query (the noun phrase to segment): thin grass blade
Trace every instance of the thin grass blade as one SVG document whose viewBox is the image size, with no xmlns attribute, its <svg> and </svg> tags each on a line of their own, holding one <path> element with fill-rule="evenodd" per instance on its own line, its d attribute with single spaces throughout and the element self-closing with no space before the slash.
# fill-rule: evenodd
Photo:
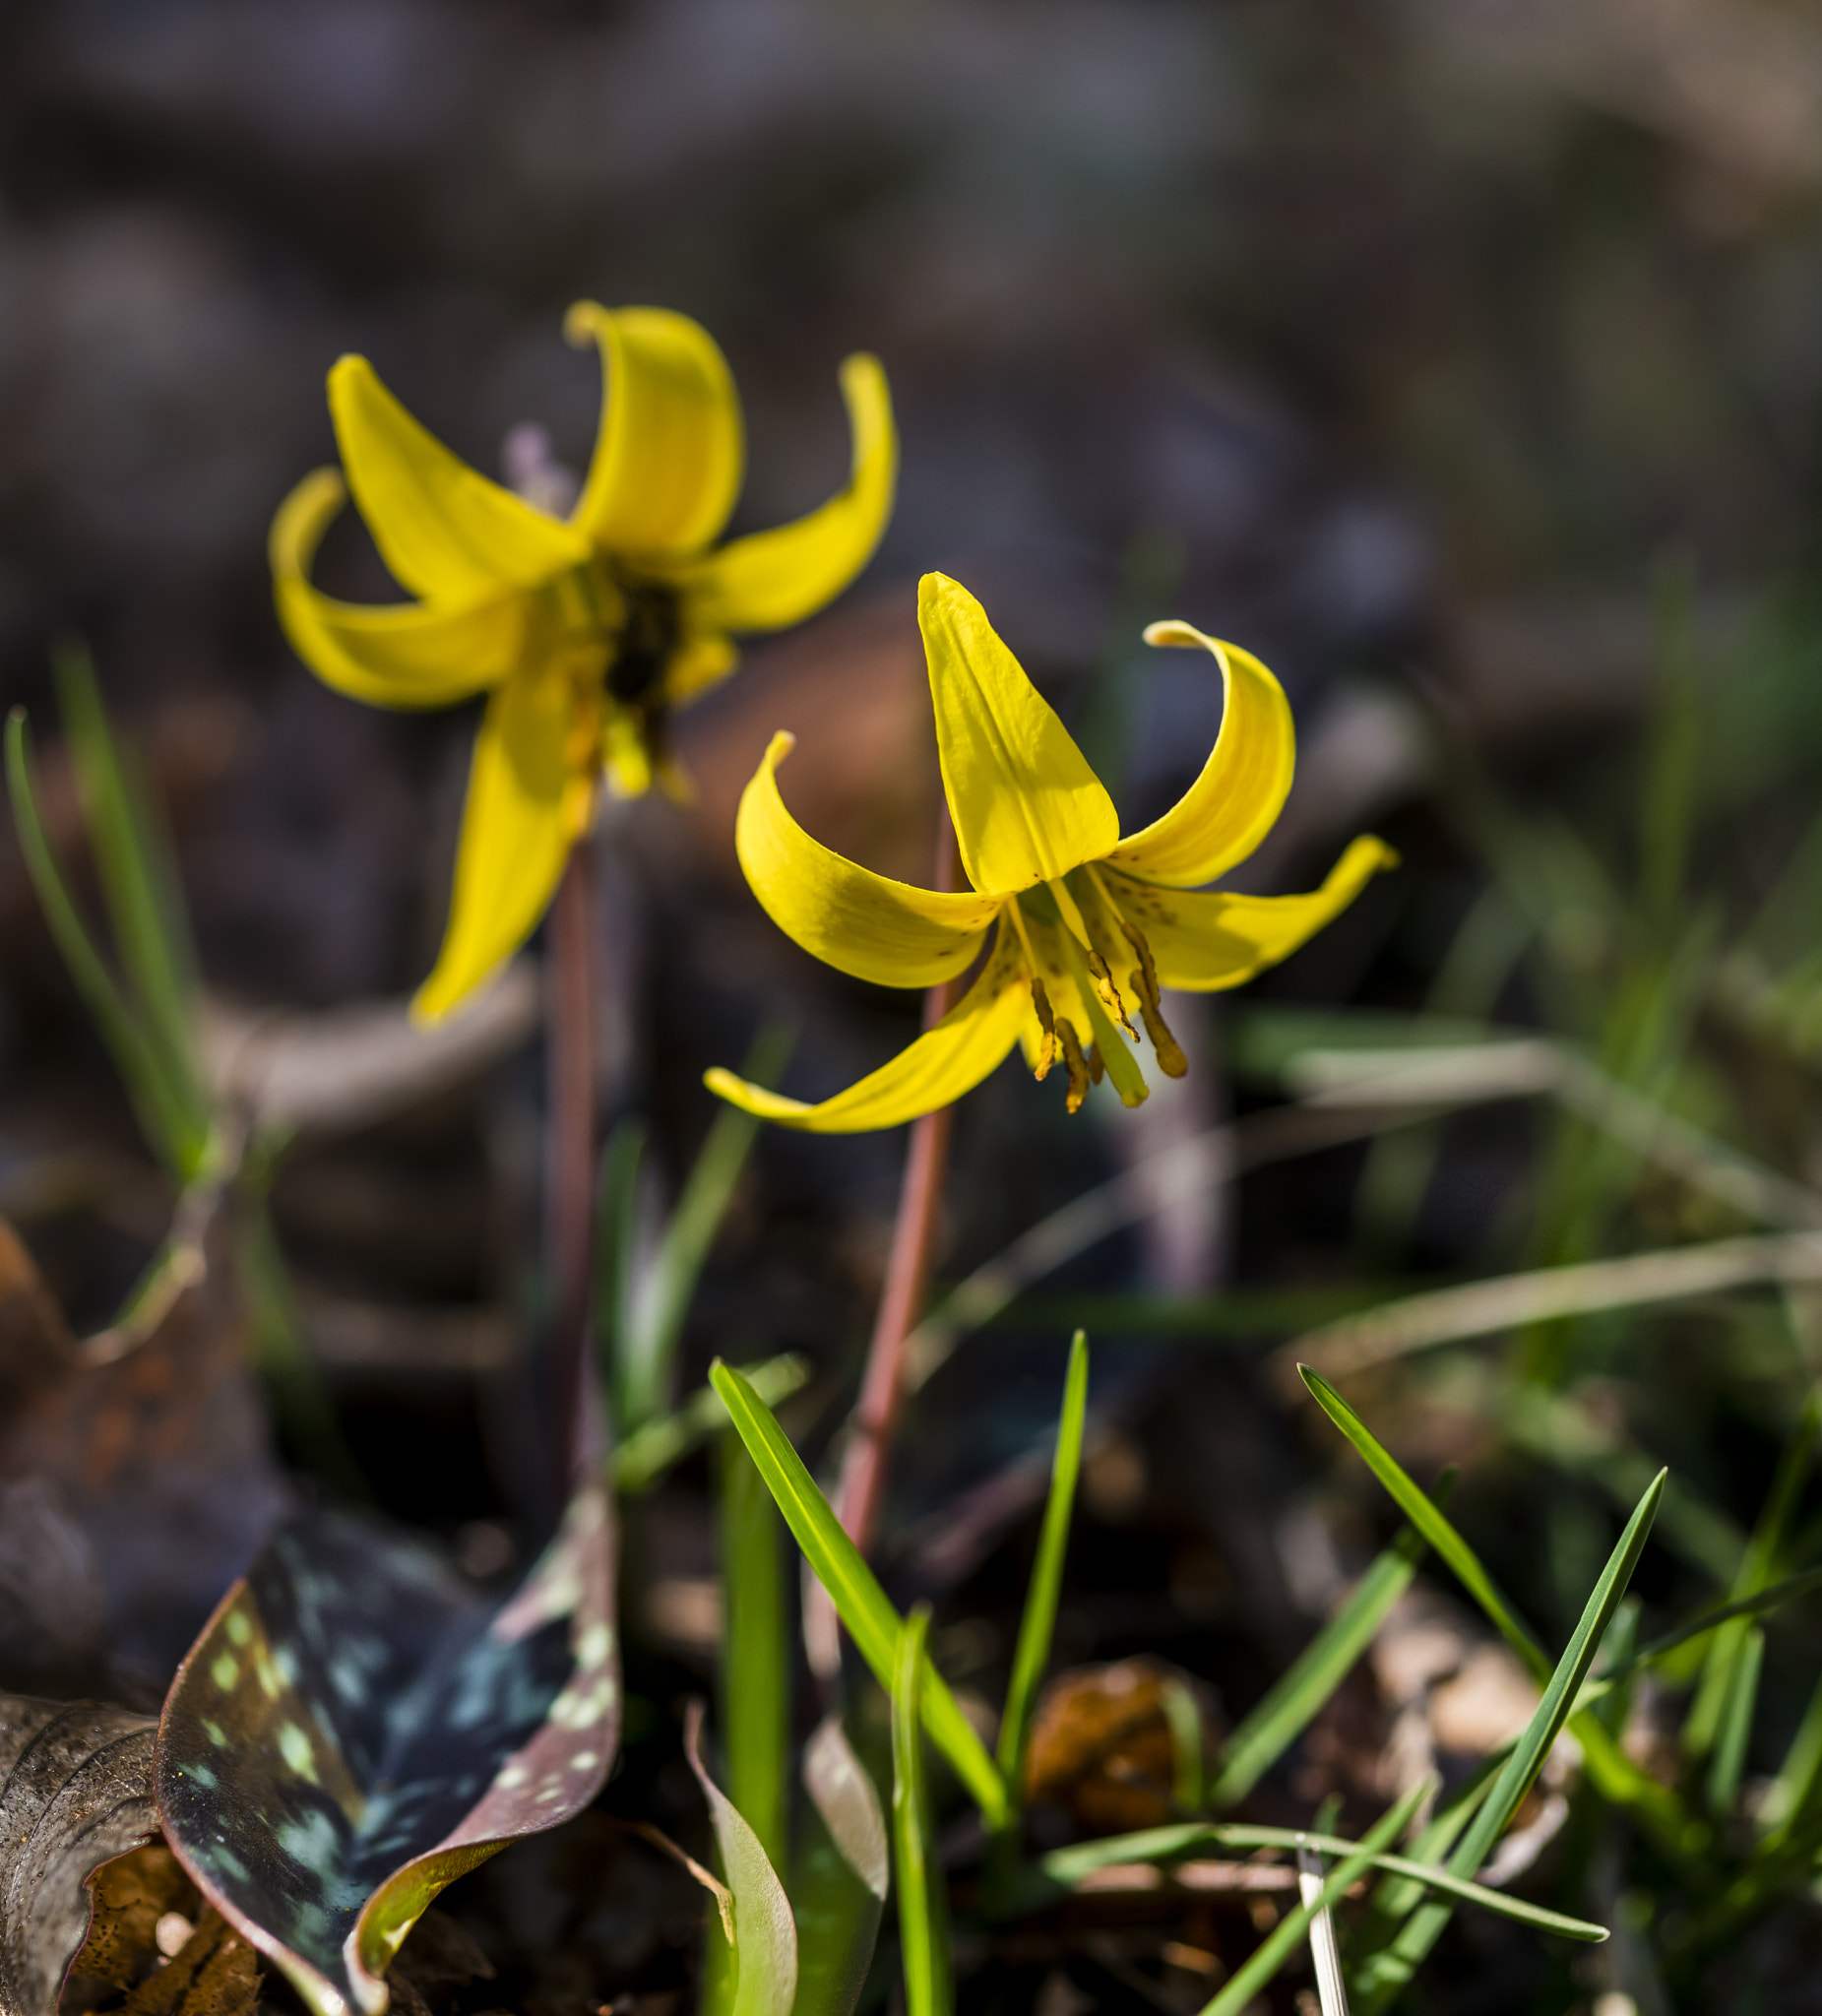
<svg viewBox="0 0 1822 2016">
<path fill-rule="evenodd" d="M 1361 1656 L 1411 1580 L 1428 1544 L 1414 1527 L 1407 1527 L 1369 1566 L 1344 1603 L 1262 1700 L 1238 1724 L 1227 1738 L 1207 1803 L 1217 1810 L 1237 1803 L 1265 1775 L 1308 1725 Z"/>
<path fill-rule="evenodd" d="M 1641 1499 L 1593 1591 L 1570 1642 L 1548 1678 L 1537 1710 L 1447 1864 L 1449 1874 L 1467 1878 L 1479 1868 L 1517 1810 L 1573 1711 L 1578 1695 L 1647 1541 L 1668 1473 L 1661 1472 Z M 1371 1989 L 1373 2007 L 1379 2007 L 1409 1980 L 1447 1923 L 1454 1905 L 1432 1902 L 1415 1911 L 1396 1941 L 1363 1969 L 1355 1982 Z"/>
<path fill-rule="evenodd" d="M 658 1418 L 631 1433 L 613 1454 L 614 1485 L 624 1497 L 637 1495 L 651 1486 L 661 1475 L 730 1421 L 726 1408 L 714 1387 L 706 1384 L 694 1393 L 674 1413 Z M 785 1354 L 739 1368 L 759 1399 L 771 1409 L 803 1387 L 810 1377 L 809 1361 L 794 1354 Z"/>
<path fill-rule="evenodd" d="M 926 1650 L 929 1610 L 920 1605 L 904 1623 L 898 1638 L 891 1690 L 893 1766 L 892 1820 L 907 2016 L 949 2016 L 954 2003 L 948 1948 L 946 1902 L 940 1890 L 941 1868 L 931 1869 L 930 1817 L 922 1749 L 922 1695 L 928 1672 Z"/>
<path fill-rule="evenodd" d="M 87 648 L 67 638 L 53 652 L 58 699 L 81 794 L 94 861 L 126 979 L 149 1042 L 156 1048 L 169 1084 L 190 1114 L 194 1132 L 207 1136 L 211 1104 L 197 1051 L 195 963 L 173 864 L 115 742 Z"/>
<path fill-rule="evenodd" d="M 1037 1554 L 1027 1594 L 1000 1729 L 996 1762 L 1007 1785 L 1015 1813 L 1020 1802 L 1026 1757 L 1037 1693 L 1051 1648 L 1077 1480 L 1081 1467 L 1089 1375 L 1089 1352 L 1085 1333 L 1077 1329 L 1071 1347 L 1048 1495 Z"/>
<path fill-rule="evenodd" d="M 1433 1779 L 1416 1783 L 1369 1831 L 1355 1851 L 1342 1859 L 1322 1884 L 1313 1902 L 1305 1901 L 1286 1917 L 1201 2012 L 1201 2016 L 1238 2016 L 1278 1974 L 1304 1939 L 1314 1911 L 1330 1909 L 1372 1864 L 1373 1858 L 1400 1837 L 1433 1787 Z"/>
<path fill-rule="evenodd" d="M 1328 1857 L 1369 1854 L 1370 1865 L 1407 1884 L 1414 1899 L 1424 1889 L 1434 1889 L 1529 1927 L 1591 1943 L 1607 1937 L 1604 1926 L 1563 1915 L 1451 1873 L 1432 1858 L 1445 1855 L 1475 1812 L 1478 1799 L 1471 1796 L 1450 1810 L 1443 1825 L 1433 1821 L 1407 1856 L 1368 1850 L 1367 1845 L 1324 1832 L 1230 1823 L 1188 1823 L 1089 1842 L 1046 1855 L 1037 1866 L 1051 1883 L 1074 1889 L 1095 1871 L 1108 1866 L 1176 1859 L 1201 1849 L 1217 1848 L 1237 1852 L 1268 1848 L 1293 1851 L 1303 1844 Z M 1475 1788 L 1482 1796 L 1494 1781 L 1489 1771 Z"/>
<path fill-rule="evenodd" d="M 788 1866 L 789 1732 L 792 1653 L 787 1624 L 782 1526 L 773 1499 L 739 1437 L 729 1428 L 720 1439 L 720 1524 L 724 1613 L 721 1661 L 722 1727 L 727 1792 L 776 1868 Z"/>
<path fill-rule="evenodd" d="M 827 1500 L 773 1417 L 745 1379 L 718 1359 L 710 1377 L 806 1559 L 828 1592 L 858 1650 L 883 1685 L 891 1687 L 901 1619 L 867 1564 L 841 1526 Z M 1003 1826 L 1009 1798 L 1006 1783 L 939 1674 L 931 1668 L 921 1689 L 925 1727 L 968 1789 L 990 1828 Z"/>
<path fill-rule="evenodd" d="M 1540 1685 L 1550 1677 L 1552 1662 L 1493 1583 L 1472 1548 L 1424 1492 L 1373 1435 L 1351 1407 L 1321 1375 L 1306 1365 L 1297 1369 L 1313 1397 L 1351 1443 L 1412 1523 L 1456 1575 Z M 1661 1480 L 1652 1490 L 1661 1493 Z"/>
<path fill-rule="evenodd" d="M 137 1118 L 151 1146 L 180 1181 L 198 1166 L 207 1136 L 199 1137 L 182 1087 L 171 1083 L 158 1054 L 121 991 L 90 934 L 62 877 L 41 821 L 31 785 L 25 711 L 15 708 L 7 721 L 6 761 L 10 797 L 25 862 L 51 931 L 75 984 L 122 1077 Z"/>
<path fill-rule="evenodd" d="M 624 1418 L 633 1428 L 664 1410 L 670 1393 L 676 1352 L 690 1300 L 762 1124 L 752 1115 L 723 1103 L 709 1131 L 660 1240 L 651 1268 L 631 1294 L 619 1365 Z M 762 1032 L 742 1068 L 751 1083 L 770 1089 L 782 1075 L 794 1042 L 793 1031 L 776 1026 Z"/>
</svg>

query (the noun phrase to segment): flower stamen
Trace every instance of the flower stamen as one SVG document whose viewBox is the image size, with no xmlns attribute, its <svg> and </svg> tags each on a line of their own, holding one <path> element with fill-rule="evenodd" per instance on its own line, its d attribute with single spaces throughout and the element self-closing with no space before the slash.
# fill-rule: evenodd
<svg viewBox="0 0 1822 2016">
<path fill-rule="evenodd" d="M 1189 1062 L 1163 1018 L 1160 987 L 1153 954 L 1142 932 L 1122 915 L 1120 919 L 1121 929 L 1138 955 L 1141 966 L 1129 976 L 1129 982 L 1139 1000 L 1141 1016 L 1161 1069 L 1169 1077 L 1180 1078 L 1186 1075 Z"/>
<path fill-rule="evenodd" d="M 1058 1044 L 1056 1023 L 1042 980 L 1034 973 L 1030 981 L 1034 1009 L 1043 1033 L 1043 1041 L 1034 1071 L 1035 1080 L 1041 1083 L 1055 1063 L 1058 1053 Z"/>
<path fill-rule="evenodd" d="M 1065 1109 L 1072 1115 L 1081 1109 L 1092 1083 L 1098 1083 L 1102 1073 L 1099 1067 L 1099 1046 L 1086 1055 L 1077 1033 L 1069 1018 L 1059 1016 L 1055 1021 L 1056 1038 L 1061 1046 L 1069 1078 Z"/>
</svg>

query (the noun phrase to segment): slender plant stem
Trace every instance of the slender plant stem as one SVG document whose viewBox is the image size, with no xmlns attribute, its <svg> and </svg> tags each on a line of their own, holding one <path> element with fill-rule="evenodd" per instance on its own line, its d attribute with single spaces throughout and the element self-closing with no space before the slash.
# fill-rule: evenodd
<svg viewBox="0 0 1822 2016">
<path fill-rule="evenodd" d="M 566 1492 L 578 1452 L 579 1413 L 587 1341 L 593 1191 L 596 1171 L 593 987 L 593 885 L 591 845 L 587 835 L 574 846 L 549 914 L 546 1027 L 547 1113 L 546 1138 L 546 1248 L 551 1293 L 549 1396 L 558 1463 L 557 1484 Z"/>
<path fill-rule="evenodd" d="M 916 1119 L 912 1127 L 886 1278 L 859 1393 L 850 1420 L 834 1503 L 845 1529 L 863 1553 L 869 1548 L 876 1529 L 906 1389 L 906 1342 L 919 1315 L 927 1291 L 929 1266 L 947 1165 L 953 1107 L 944 1107 Z M 940 801 L 934 886 L 947 892 L 955 882 L 954 839 L 946 802 Z M 929 1030 L 948 1011 L 953 983 L 942 982 L 928 990 L 923 1027 Z"/>
</svg>

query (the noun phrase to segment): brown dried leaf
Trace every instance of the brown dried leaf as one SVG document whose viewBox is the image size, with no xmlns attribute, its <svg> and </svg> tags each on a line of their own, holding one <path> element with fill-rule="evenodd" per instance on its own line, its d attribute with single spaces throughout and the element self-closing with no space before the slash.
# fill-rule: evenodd
<svg viewBox="0 0 1822 2016">
<path fill-rule="evenodd" d="M 259 1999 L 259 1971 L 256 1951 L 213 1910 L 205 1910 L 189 1939 L 169 1963 L 139 1985 L 122 2006 L 118 2016 L 252 2016 Z"/>
<path fill-rule="evenodd" d="M 1092 1834 L 1122 1832 L 1163 1823 L 1172 1816 L 1172 1794 L 1178 1771 L 1177 1747 L 1166 1706 L 1166 1692 L 1181 1676 L 1160 1662 L 1137 1657 L 1113 1665 L 1083 1668 L 1056 1675 L 1044 1688 L 1035 1720 L 1026 1778 L 1027 1798 L 1053 1800 L 1066 1808 L 1081 1829 Z"/>
<path fill-rule="evenodd" d="M 159 1840 L 101 1865 L 90 1880 L 94 1912 L 88 1935 L 71 1968 L 71 1981 L 88 1980 L 121 1990 L 134 1988 L 154 1971 L 160 1956 L 156 1937 L 158 1920 L 175 1911 L 194 1921 L 200 1909 L 199 1893 L 167 1846 Z"/>
<path fill-rule="evenodd" d="M 54 2016 L 65 1974 L 85 1938 L 92 1911 L 88 1880 L 99 1865 L 147 1842 L 157 1832 L 151 1778 L 155 1723 L 121 1709 L 93 1703 L 67 1704 L 0 1694 L 0 2008 L 8 2016 Z"/>
</svg>

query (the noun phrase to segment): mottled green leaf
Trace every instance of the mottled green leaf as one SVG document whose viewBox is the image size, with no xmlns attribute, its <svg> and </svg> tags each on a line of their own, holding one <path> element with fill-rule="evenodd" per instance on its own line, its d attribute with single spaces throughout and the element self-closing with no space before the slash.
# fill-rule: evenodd
<svg viewBox="0 0 1822 2016">
<path fill-rule="evenodd" d="M 206 1897 L 288 1977 L 316 2016 L 381 2016 L 389 2000 L 383 1975 L 411 1926 L 442 1887 L 516 1837 L 559 1824 L 590 1803 L 605 1779 L 617 1740 L 621 1697 L 611 1596 L 611 1542 L 605 1493 L 592 1484 L 574 1498 L 561 1530 L 515 1594 L 499 1605 L 481 1604 L 420 1547 L 348 1517 L 315 1513 L 283 1526 L 220 1607 L 180 1669 L 166 1703 L 159 1734 L 157 1796 L 167 1838 Z"/>
</svg>

